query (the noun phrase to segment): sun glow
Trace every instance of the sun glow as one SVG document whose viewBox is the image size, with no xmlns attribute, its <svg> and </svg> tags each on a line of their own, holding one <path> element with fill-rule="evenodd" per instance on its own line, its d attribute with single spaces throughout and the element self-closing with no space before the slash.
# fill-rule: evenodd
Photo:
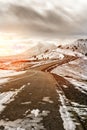
<svg viewBox="0 0 87 130">
<path fill-rule="evenodd" d="M 14 38 L 12 38 L 8 36 L 9 37 L 0 36 L 0 56 L 7 56 L 19 54 L 25 51 L 27 47 L 27 45 L 22 43 L 21 45 L 16 37 Z"/>
</svg>

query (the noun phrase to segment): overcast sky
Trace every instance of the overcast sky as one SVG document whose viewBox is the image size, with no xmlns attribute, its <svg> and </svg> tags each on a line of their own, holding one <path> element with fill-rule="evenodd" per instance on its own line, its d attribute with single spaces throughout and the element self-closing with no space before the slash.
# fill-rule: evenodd
<svg viewBox="0 0 87 130">
<path fill-rule="evenodd" d="M 15 33 L 24 35 L 28 35 L 29 37 L 46 38 L 52 38 L 67 37 L 86 36 L 87 32 L 87 0 L 0 0 L 0 31 L 4 33 Z"/>
</svg>

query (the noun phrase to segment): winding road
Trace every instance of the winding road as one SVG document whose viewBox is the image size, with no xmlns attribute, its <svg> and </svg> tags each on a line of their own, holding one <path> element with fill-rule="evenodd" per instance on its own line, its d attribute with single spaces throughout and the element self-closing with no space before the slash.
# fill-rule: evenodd
<svg viewBox="0 0 87 130">
<path fill-rule="evenodd" d="M 6 93 L 12 92 L 12 96 L 9 97 L 7 101 L 3 103 L 4 108 L 0 113 L 0 130 L 87 130 L 87 118 L 86 118 L 82 120 L 78 114 L 74 109 L 74 107 L 72 103 L 73 102 L 79 103 L 85 106 L 87 106 L 87 96 L 85 93 L 81 93 L 80 91 L 76 89 L 74 85 L 73 85 L 63 77 L 51 73 L 51 70 L 57 66 L 60 65 L 64 64 L 72 60 L 76 60 L 76 57 L 70 57 L 66 56 L 65 59 L 61 60 L 62 61 L 57 61 L 43 65 L 30 69 L 23 74 L 11 77 L 9 77 L 10 79 L 9 81 L 1 86 L 0 89 L 1 94 Z"/>
</svg>

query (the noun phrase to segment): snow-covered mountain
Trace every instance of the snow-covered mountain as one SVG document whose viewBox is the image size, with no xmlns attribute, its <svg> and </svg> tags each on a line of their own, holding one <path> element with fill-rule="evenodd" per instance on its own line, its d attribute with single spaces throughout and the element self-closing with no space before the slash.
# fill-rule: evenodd
<svg viewBox="0 0 87 130">
<path fill-rule="evenodd" d="M 82 54 L 87 55 L 87 39 L 79 39 L 75 41 L 71 44 L 68 44 L 63 47 L 66 49 L 71 49 L 72 51 L 76 51 L 82 53 Z"/>
<path fill-rule="evenodd" d="M 66 45 L 60 44 L 57 46 L 56 47 L 52 46 L 51 45 L 51 49 L 45 49 L 47 48 L 44 49 L 42 45 L 40 45 L 39 51 L 41 47 L 41 51 L 38 52 L 40 52 L 39 55 L 35 55 L 37 56 L 33 58 L 36 59 L 34 58 L 39 59 L 55 59 L 59 58 L 59 59 L 64 57 L 64 55 L 66 55 L 77 56 L 75 55 L 80 56 L 87 55 L 87 39 L 79 39 L 75 41 L 71 42 L 73 43 L 64 44 Z M 47 43 L 48 47 L 50 47 L 49 43 L 48 45 Z M 46 50 L 47 51 L 42 51 L 45 50 Z"/>
<path fill-rule="evenodd" d="M 46 53 L 44 52 L 50 51 L 56 48 L 56 45 L 52 44 L 43 43 L 39 43 L 33 47 L 29 49 L 25 52 L 24 53 L 23 55 L 28 55 L 28 57 L 29 57 L 41 54 L 42 53 Z"/>
<path fill-rule="evenodd" d="M 39 54 L 47 52 L 45 51 L 50 51 L 56 48 L 56 45 L 51 43 L 50 44 L 41 42 L 39 42 L 39 43 L 35 45 L 30 48 L 29 48 L 24 52 L 20 54 L 10 55 L 12 56 L 2 56 L 0 57 L 0 61 L 4 62 L 2 61 L 12 60 L 10 61 L 18 60 L 22 60 L 20 59 L 24 60 L 22 59 L 27 59 L 33 56 L 39 55 Z"/>
<path fill-rule="evenodd" d="M 23 53 L 11 56 L 0 57 L 0 60 L 5 61 L 9 61 L 9 60 L 11 61 L 25 59 L 30 59 L 32 57 L 37 57 L 39 59 L 55 59 L 61 57 L 63 57 L 62 54 L 65 55 L 74 55 L 78 53 L 82 55 L 82 54 L 87 55 L 87 39 L 80 39 L 78 40 L 77 40 L 71 43 L 64 45 L 60 43 L 61 44 L 56 45 L 53 43 L 43 42 L 39 42 L 30 48 L 29 48 L 24 52 Z"/>
<path fill-rule="evenodd" d="M 40 54 L 35 57 L 34 57 L 30 59 L 36 60 L 34 59 L 42 60 L 46 60 L 51 59 L 52 60 L 59 59 L 63 59 L 64 57 L 65 56 L 61 53 L 56 50 L 58 49 L 56 49 L 49 51 L 50 50 L 45 51 L 45 52 Z"/>
</svg>

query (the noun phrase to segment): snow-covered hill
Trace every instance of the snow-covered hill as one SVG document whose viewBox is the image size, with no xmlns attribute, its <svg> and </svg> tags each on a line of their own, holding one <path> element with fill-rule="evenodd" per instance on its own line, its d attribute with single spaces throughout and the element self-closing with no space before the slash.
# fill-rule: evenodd
<svg viewBox="0 0 87 130">
<path fill-rule="evenodd" d="M 38 43 L 34 45 L 31 47 L 28 46 L 27 50 L 24 52 L 19 54 L 15 54 L 10 56 L 2 56 L 0 57 L 0 61 L 5 62 L 3 61 L 8 61 L 11 60 L 9 61 L 20 60 L 27 59 L 33 56 L 39 55 L 39 54 L 47 52 L 45 51 L 50 51 L 56 48 L 56 45 L 52 43 L 44 42 L 46 43 L 42 42 L 38 42 Z"/>
<path fill-rule="evenodd" d="M 38 43 L 38 44 L 27 50 L 23 55 L 25 55 L 29 57 L 41 54 L 42 53 L 46 53 L 44 52 L 52 50 L 57 47 L 55 46 L 57 45 L 52 44 L 42 43 Z"/>
<path fill-rule="evenodd" d="M 36 56 L 37 59 L 48 59 L 46 60 L 50 59 L 52 60 L 59 59 L 63 59 L 64 57 L 65 56 L 61 53 L 57 52 L 57 49 L 55 49 L 50 51 L 49 51 Z"/>
<path fill-rule="evenodd" d="M 11 56 L 0 57 L 0 60 L 4 62 L 5 61 L 11 61 L 27 59 L 50 59 L 63 58 L 64 55 L 71 55 L 75 56 L 73 55 L 77 56 L 76 55 L 81 56 L 84 55 L 82 54 L 87 55 L 87 39 L 81 39 L 77 40 L 72 42 L 73 43 L 68 43 L 63 45 L 62 43 L 55 44 L 55 42 L 49 43 L 51 42 L 45 42 L 47 41 L 43 42 L 39 41 L 38 43 L 33 46 L 32 46 L 29 48 L 24 52 L 23 53 Z"/>
<path fill-rule="evenodd" d="M 72 51 L 76 51 L 82 53 L 82 54 L 87 55 L 87 39 L 79 39 L 75 41 L 71 44 L 68 44 L 63 47 L 66 49 L 71 49 Z"/>
</svg>

